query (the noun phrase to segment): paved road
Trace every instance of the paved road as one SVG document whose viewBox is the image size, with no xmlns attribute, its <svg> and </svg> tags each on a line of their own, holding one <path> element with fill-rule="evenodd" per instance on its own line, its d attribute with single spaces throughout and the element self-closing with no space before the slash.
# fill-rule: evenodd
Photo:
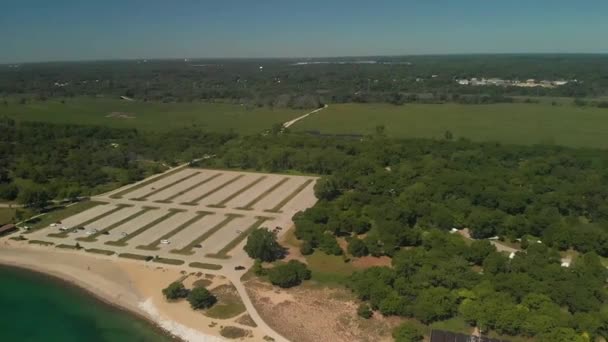
<svg viewBox="0 0 608 342">
<path fill-rule="evenodd" d="M 324 107 L 314 110 L 299 117 L 292 120 L 288 121 L 283 124 L 283 128 L 288 128 L 297 122 L 307 117 L 312 114 L 319 112 L 329 107 L 328 106 L 327 103 Z"/>
</svg>

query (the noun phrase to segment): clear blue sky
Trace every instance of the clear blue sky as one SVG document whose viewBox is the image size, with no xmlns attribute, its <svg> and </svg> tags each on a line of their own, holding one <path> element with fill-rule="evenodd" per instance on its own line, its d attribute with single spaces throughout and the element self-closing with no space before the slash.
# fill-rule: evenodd
<svg viewBox="0 0 608 342">
<path fill-rule="evenodd" d="M 120 0 L 0 0 L 0 63 L 33 61 L 138 58 L 229 57 L 313 57 L 359 55 L 542 52 L 575 52 L 608 53 L 608 0 L 315 0 Z"/>
</svg>

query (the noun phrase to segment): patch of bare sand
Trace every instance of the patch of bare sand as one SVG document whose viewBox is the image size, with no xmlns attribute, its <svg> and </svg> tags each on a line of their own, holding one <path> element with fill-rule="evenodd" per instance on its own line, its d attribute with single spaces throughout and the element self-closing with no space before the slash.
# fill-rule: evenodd
<svg viewBox="0 0 608 342">
<path fill-rule="evenodd" d="M 378 257 L 368 256 L 364 256 L 366 257 L 361 257 L 352 259 L 352 265 L 357 268 L 364 269 L 376 266 L 386 266 L 391 267 L 391 258 L 386 256 Z"/>
<path fill-rule="evenodd" d="M 359 341 L 363 342 L 392 341 L 390 334 L 392 327 L 399 323 L 393 320 L 383 318 L 379 315 L 369 320 L 359 318 L 356 314 L 357 303 L 346 289 L 312 288 L 302 288 L 282 289 L 277 293 L 277 288 L 253 278 L 245 284 L 252 300 L 262 318 L 275 330 L 293 342 L 307 342 L 328 341 L 343 342 Z"/>
</svg>

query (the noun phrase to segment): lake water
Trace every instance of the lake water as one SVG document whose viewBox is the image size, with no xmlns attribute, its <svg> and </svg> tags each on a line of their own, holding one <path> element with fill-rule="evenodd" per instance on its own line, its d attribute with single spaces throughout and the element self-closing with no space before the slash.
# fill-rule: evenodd
<svg viewBox="0 0 608 342">
<path fill-rule="evenodd" d="M 168 342 L 173 340 L 164 335 L 148 323 L 102 302 L 79 289 L 54 279 L 31 272 L 12 268 L 0 267 L 0 341 L 23 342 L 140 342 Z"/>
</svg>

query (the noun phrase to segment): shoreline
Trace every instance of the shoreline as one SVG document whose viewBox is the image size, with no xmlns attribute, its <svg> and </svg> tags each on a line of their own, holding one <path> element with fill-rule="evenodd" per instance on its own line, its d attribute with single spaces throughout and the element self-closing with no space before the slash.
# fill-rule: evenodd
<svg viewBox="0 0 608 342">
<path fill-rule="evenodd" d="M 47 280 L 70 288 L 70 290 L 76 291 L 89 297 L 100 304 L 108 307 L 112 310 L 126 314 L 132 317 L 136 320 L 142 321 L 152 329 L 161 334 L 177 342 L 188 342 L 177 336 L 173 335 L 170 331 L 162 328 L 158 323 L 139 312 L 128 309 L 126 307 L 115 302 L 110 301 L 91 290 L 81 286 L 72 281 L 63 278 L 55 275 L 49 272 L 34 268 L 29 266 L 9 264 L 0 259 L 0 268 L 17 270 L 21 272 L 29 273 L 41 278 L 45 278 Z"/>
<path fill-rule="evenodd" d="M 162 296 L 161 289 L 181 276 L 180 272 L 138 263 L 119 260 L 111 260 L 64 251 L 58 251 L 44 247 L 27 245 L 6 241 L 0 247 L 0 267 L 12 268 L 36 274 L 64 284 L 91 297 L 102 305 L 106 305 L 123 312 L 138 320 L 142 320 L 152 328 L 176 342 L 214 342 L 225 341 L 216 330 L 206 329 L 206 323 L 211 320 L 202 314 L 185 307 L 171 307 L 167 311 L 167 305 L 159 301 Z"/>
</svg>

